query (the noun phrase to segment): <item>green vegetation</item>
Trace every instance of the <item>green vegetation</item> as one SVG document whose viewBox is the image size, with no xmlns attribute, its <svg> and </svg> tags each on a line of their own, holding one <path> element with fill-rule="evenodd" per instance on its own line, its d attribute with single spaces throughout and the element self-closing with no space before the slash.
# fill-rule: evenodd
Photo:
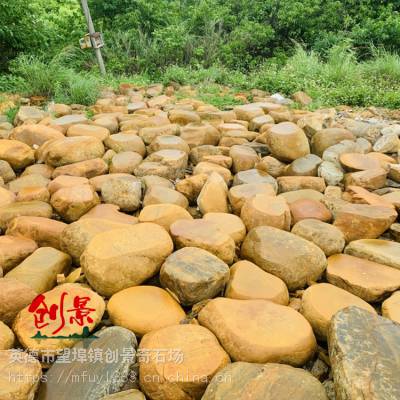
<svg viewBox="0 0 400 400">
<path fill-rule="evenodd" d="M 96 27 L 103 32 L 106 43 L 103 52 L 109 73 L 108 77 L 99 77 L 93 55 L 90 50 L 83 51 L 78 48 L 78 40 L 87 31 L 78 0 L 15 0 L 0 5 L 0 71 L 0 91 L 17 92 L 26 95 L 44 95 L 58 102 L 90 104 L 96 100 L 103 86 L 117 86 L 122 80 L 142 84 L 156 82 L 198 85 L 198 98 L 219 106 L 241 102 L 233 96 L 239 91 L 257 88 L 289 95 L 298 90 L 304 90 L 316 100 L 312 107 L 342 104 L 365 106 L 371 105 L 395 108 L 400 106 L 399 84 L 400 78 L 400 2 L 393 0 L 209 0 L 88 0 Z M 221 91 L 217 85 L 229 85 L 232 89 Z"/>
</svg>

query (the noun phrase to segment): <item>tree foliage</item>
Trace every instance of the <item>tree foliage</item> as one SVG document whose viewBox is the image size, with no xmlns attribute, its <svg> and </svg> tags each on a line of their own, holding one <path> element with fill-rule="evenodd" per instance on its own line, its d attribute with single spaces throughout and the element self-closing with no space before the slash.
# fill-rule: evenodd
<svg viewBox="0 0 400 400">
<path fill-rule="evenodd" d="M 232 69 L 249 70 L 261 64 L 266 58 L 285 59 L 293 53 L 294 43 L 298 43 L 327 57 L 330 48 L 345 41 L 351 42 L 358 58 L 367 58 L 371 56 L 371 48 L 383 47 L 397 53 L 400 49 L 400 1 L 395 0 L 166 0 L 88 0 L 96 27 L 103 32 L 107 45 L 104 50 L 109 68 L 118 73 L 153 72 L 171 65 L 201 66 L 206 67 L 219 64 Z M 50 58 L 69 45 L 77 46 L 78 40 L 87 31 L 78 0 L 14 0 L 0 2 L 0 62 L 3 69 L 8 61 L 20 53 L 41 54 Z M 83 61 L 79 67 L 91 67 L 91 61 L 81 57 Z"/>
</svg>

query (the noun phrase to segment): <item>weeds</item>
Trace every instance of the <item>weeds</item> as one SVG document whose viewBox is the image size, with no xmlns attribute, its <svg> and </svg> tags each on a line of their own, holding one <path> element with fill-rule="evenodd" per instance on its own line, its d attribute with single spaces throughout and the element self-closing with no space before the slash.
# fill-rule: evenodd
<svg viewBox="0 0 400 400">
<path fill-rule="evenodd" d="M 14 61 L 11 68 L 12 75 L 0 76 L 0 91 L 20 93 L 27 96 L 34 95 L 43 95 L 58 102 L 83 104 L 88 105 L 93 104 L 100 95 L 102 88 L 108 86 L 115 88 L 122 82 L 130 82 L 141 85 L 157 82 L 167 84 L 174 82 L 184 85 L 196 85 L 199 99 L 220 107 L 241 102 L 234 97 L 235 92 L 256 88 L 263 89 L 271 93 L 278 92 L 288 96 L 299 90 L 306 91 L 314 100 L 312 108 L 344 104 L 356 106 L 380 106 L 390 108 L 400 108 L 400 56 L 377 49 L 372 49 L 373 57 L 366 61 L 357 61 L 354 52 L 347 42 L 331 48 L 324 58 L 313 52 L 308 52 L 298 45 L 292 57 L 288 58 L 285 63 L 271 59 L 247 74 L 216 65 L 208 68 L 194 67 L 169 66 L 165 70 L 127 76 L 113 76 L 101 77 L 95 73 L 77 72 L 63 65 L 68 61 L 68 57 L 74 57 L 73 53 L 67 53 L 47 63 L 37 58 L 22 56 Z M 232 89 L 226 92 L 218 85 L 227 85 Z"/>
</svg>

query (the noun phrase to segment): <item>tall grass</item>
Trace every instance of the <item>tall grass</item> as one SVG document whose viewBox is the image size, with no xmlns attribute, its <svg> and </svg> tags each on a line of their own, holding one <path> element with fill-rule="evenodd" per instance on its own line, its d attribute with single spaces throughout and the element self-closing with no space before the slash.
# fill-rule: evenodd
<svg viewBox="0 0 400 400">
<path fill-rule="evenodd" d="M 150 71 L 146 73 L 121 76 L 110 75 L 104 78 L 93 72 L 77 72 L 65 65 L 76 64 L 79 55 L 69 50 L 47 63 L 37 58 L 22 56 L 16 59 L 11 66 L 12 75 L 0 77 L 0 91 L 13 91 L 28 95 L 42 95 L 61 102 L 70 103 L 91 104 L 95 102 L 103 86 L 112 86 L 116 88 L 123 81 L 145 84 L 157 82 L 197 85 L 200 98 L 216 105 L 225 105 L 230 101 L 235 102 L 234 92 L 256 88 L 263 89 L 269 92 L 279 92 L 288 96 L 299 90 L 306 91 L 314 100 L 311 107 L 334 106 L 341 104 L 356 106 L 378 106 L 390 108 L 400 108 L 400 56 L 380 49 L 372 49 L 373 57 L 366 61 L 358 61 L 348 42 L 331 48 L 324 57 L 314 52 L 308 52 L 300 46 L 296 47 L 293 55 L 284 62 L 272 60 L 268 60 L 248 74 L 215 65 L 208 68 L 200 67 L 194 68 L 170 65 L 163 70 Z M 232 89 L 224 99 L 218 94 L 218 85 L 229 85 Z M 131 49 L 132 42 L 126 41 L 127 54 L 137 55 L 138 48 Z M 120 35 L 119 40 L 129 39 Z"/>
</svg>

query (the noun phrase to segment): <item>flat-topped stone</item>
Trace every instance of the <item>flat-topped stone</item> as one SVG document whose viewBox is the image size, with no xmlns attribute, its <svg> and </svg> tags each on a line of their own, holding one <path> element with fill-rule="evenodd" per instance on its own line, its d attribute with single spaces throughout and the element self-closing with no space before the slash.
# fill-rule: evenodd
<svg viewBox="0 0 400 400">
<path fill-rule="evenodd" d="M 160 288 L 153 286 L 137 286 L 122 290 L 112 296 L 107 305 L 107 310 L 114 325 L 121 326 L 130 330 L 136 334 L 142 336 L 149 332 L 160 329 L 167 326 L 179 324 L 185 317 L 185 312 L 171 295 L 166 291 Z"/>
<path fill-rule="evenodd" d="M 284 282 L 279 278 L 264 271 L 253 263 L 245 260 L 242 260 L 235 263 L 230 269 L 230 275 L 225 292 L 225 297 L 236 299 L 262 299 L 271 301 L 278 304 L 287 305 L 289 302 L 289 297 L 288 290 Z"/>
<path fill-rule="evenodd" d="M 352 256 L 345 254 L 337 254 L 328 258 L 328 264 L 326 272 L 327 280 L 332 284 L 348 291 L 368 302 L 374 302 L 382 300 L 389 294 L 400 288 L 400 271 L 394 268 L 365 259 Z"/>
<path fill-rule="evenodd" d="M 202 400 L 242 399 L 249 398 L 256 400 L 326 400 L 328 399 L 323 385 L 314 377 L 308 372 L 302 369 L 280 364 L 271 363 L 265 364 L 260 364 L 241 362 L 235 362 L 230 364 L 216 374 L 208 386 Z"/>
<path fill-rule="evenodd" d="M 250 231 L 242 245 L 241 252 L 242 258 L 252 261 L 262 269 L 278 277 L 284 281 L 290 290 L 294 290 L 302 288 L 307 284 L 318 280 L 326 268 L 326 257 L 321 249 L 311 242 L 291 233 L 276 228 L 264 226 L 259 226 Z"/>
<path fill-rule="evenodd" d="M 394 268 L 400 269 L 400 243 L 387 240 L 373 239 L 359 239 L 361 240 L 356 240 L 349 243 L 344 252 L 347 254 L 362 258 L 366 258 L 372 261 L 387 265 Z"/>
<path fill-rule="evenodd" d="M 400 363 L 398 356 L 400 349 L 400 326 L 386 318 L 382 318 L 373 313 L 357 307 L 350 307 L 337 313 L 332 320 L 329 332 L 328 346 L 335 388 L 338 398 L 345 399 L 366 399 L 377 400 L 396 399 L 400 397 L 400 382 L 398 378 Z"/>
<path fill-rule="evenodd" d="M 326 283 L 320 283 L 311 286 L 304 291 L 302 301 L 301 312 L 308 321 L 310 322 L 317 337 L 322 340 L 326 340 L 331 319 L 338 311 L 350 306 L 356 306 L 364 309 L 372 313 L 376 313 L 373 307 L 360 298 L 336 286 Z"/>
<path fill-rule="evenodd" d="M 234 361 L 243 361 L 259 363 L 278 362 L 298 366 L 303 365 L 314 353 L 316 346 L 315 338 L 310 325 L 301 314 L 289 307 L 279 305 L 267 300 L 242 300 L 223 298 L 218 298 L 210 301 L 200 312 L 198 317 L 200 324 L 211 330 L 216 336 Z M 254 314 L 255 318 L 248 317 Z"/>
</svg>

